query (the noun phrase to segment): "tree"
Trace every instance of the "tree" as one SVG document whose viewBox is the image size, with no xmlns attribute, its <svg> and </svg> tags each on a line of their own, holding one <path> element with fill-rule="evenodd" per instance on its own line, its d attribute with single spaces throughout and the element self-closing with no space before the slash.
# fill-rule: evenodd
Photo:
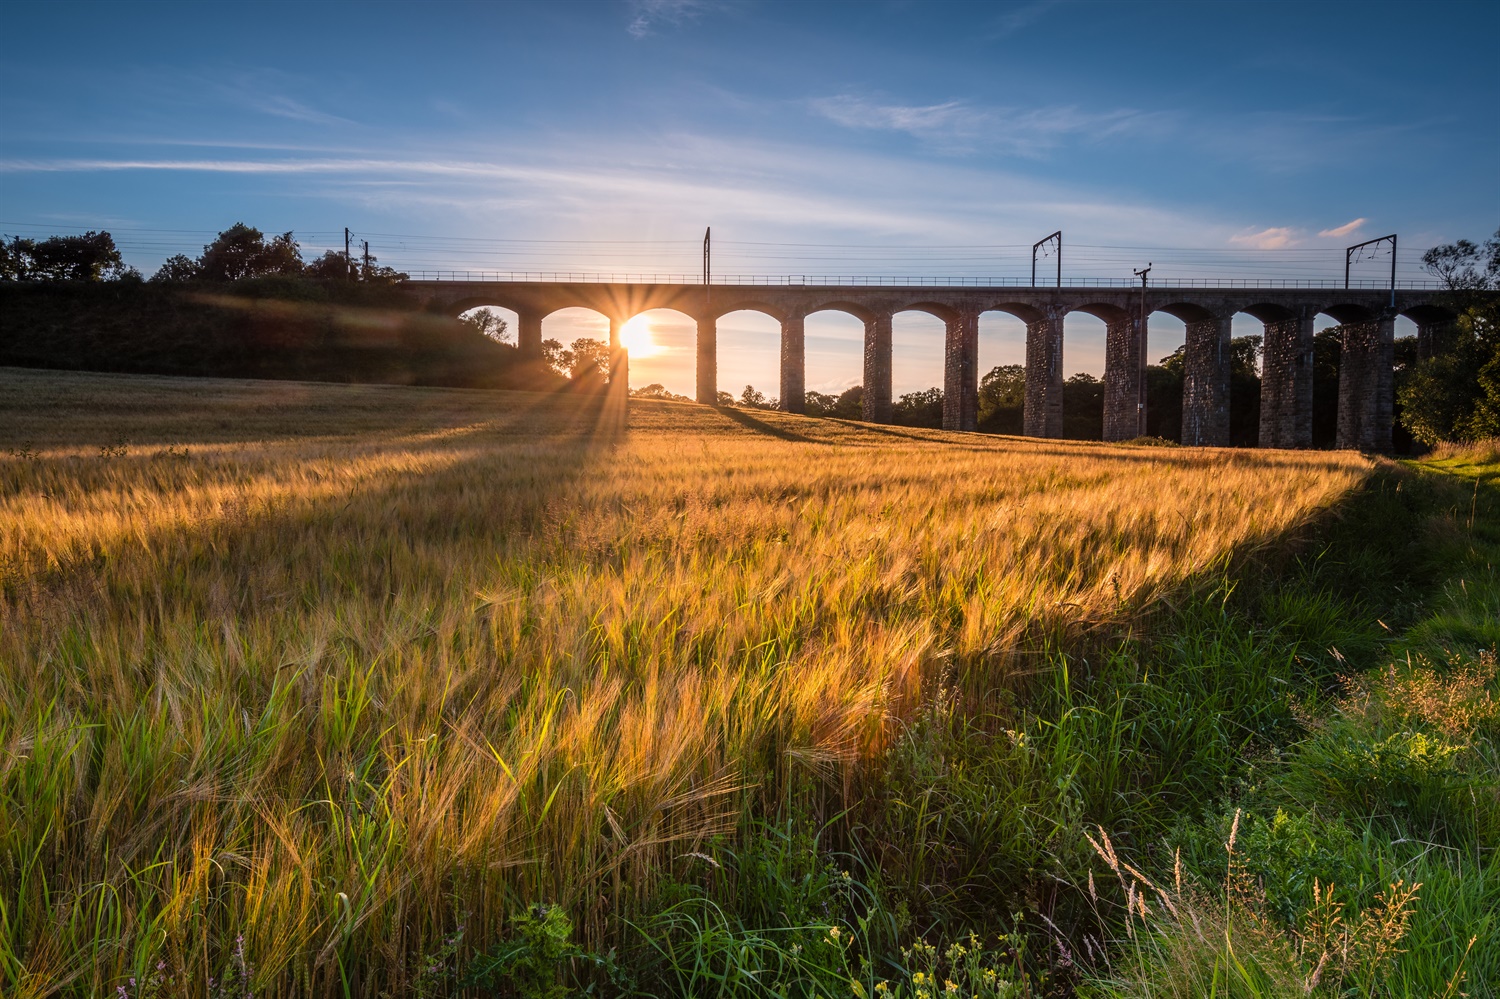
<svg viewBox="0 0 1500 999">
<path fill-rule="evenodd" d="M 751 385 L 746 385 L 738 404 L 746 408 L 763 409 L 779 409 L 779 401 L 773 398 L 768 400 L 766 396 Z"/>
<path fill-rule="evenodd" d="M 821 416 L 830 415 L 837 403 L 837 397 L 832 395 L 809 390 L 805 393 L 804 404 L 805 414 L 811 416 Z"/>
<path fill-rule="evenodd" d="M 1063 385 L 1063 437 L 1069 439 L 1100 440 L 1103 435 L 1103 417 L 1104 387 L 1101 380 L 1087 373 L 1079 372 L 1068 378 Z"/>
<path fill-rule="evenodd" d="M 1422 262 L 1425 269 L 1442 279 L 1448 291 L 1482 290 L 1500 288 L 1500 228 L 1480 246 L 1466 239 L 1460 239 L 1454 243 L 1431 248 L 1423 255 Z"/>
<path fill-rule="evenodd" d="M 206 281 L 229 282 L 262 276 L 298 274 L 305 270 L 298 244 L 290 231 L 274 237 L 268 242 L 259 230 L 240 222 L 219 233 L 214 241 L 206 246 L 198 261 L 199 277 Z"/>
<path fill-rule="evenodd" d="M 629 395 L 635 398 L 669 400 L 687 402 L 692 401 L 686 396 L 673 393 L 659 383 L 652 383 L 643 387 L 630 390 Z"/>
<path fill-rule="evenodd" d="M 897 425 L 932 428 L 942 428 L 944 394 L 941 388 L 933 387 L 926 390 L 901 395 L 893 407 L 893 422 Z"/>
<path fill-rule="evenodd" d="M 459 319 L 480 334 L 500 343 L 510 343 L 511 337 L 506 320 L 487 307 L 479 307 L 464 314 Z"/>
<path fill-rule="evenodd" d="M 193 280 L 199 276 L 200 270 L 198 262 L 182 254 L 178 254 L 168 258 L 151 278 L 152 282 L 169 283 L 181 283 Z"/>
<path fill-rule="evenodd" d="M 838 418 L 854 420 L 860 419 L 863 414 L 863 388 L 859 385 L 855 385 L 841 393 L 837 399 L 830 415 Z"/>
<path fill-rule="evenodd" d="M 320 257 L 305 266 L 304 272 L 307 276 L 324 280 L 348 280 L 354 276 L 354 270 L 349 260 L 342 251 L 328 250 Z"/>
<path fill-rule="evenodd" d="M 570 352 L 565 349 L 560 341 L 550 338 L 542 341 L 542 357 L 544 362 L 560 375 L 566 376 L 570 374 L 572 357 Z"/>
<path fill-rule="evenodd" d="M 570 350 L 562 352 L 562 360 L 565 360 L 568 374 L 576 383 L 585 383 L 603 381 L 609 372 L 609 348 L 606 342 L 590 338 L 580 338 L 573 341 Z"/>
<path fill-rule="evenodd" d="M 18 281 L 31 279 L 32 255 L 36 241 L 19 237 L 12 237 L 8 240 L 0 239 L 0 280 Z"/>
<path fill-rule="evenodd" d="M 90 231 L 82 235 L 53 236 L 40 241 L 14 237 L 7 243 L 0 243 L 0 278 L 11 280 L 71 281 L 98 281 L 123 278 L 135 272 L 126 267 L 110 233 Z"/>
<path fill-rule="evenodd" d="M 1454 329 L 1440 353 L 1416 364 L 1405 377 L 1396 394 L 1403 424 L 1417 440 L 1430 445 L 1443 441 L 1469 441 L 1500 435 L 1500 298 L 1474 293 L 1500 289 L 1500 228 L 1481 247 L 1465 239 L 1431 249 L 1423 257 L 1424 267 L 1442 279 L 1449 291 L 1448 304 L 1456 314 Z"/>
<path fill-rule="evenodd" d="M 1021 365 L 1001 365 L 993 368 L 983 376 L 980 382 L 978 397 L 978 425 L 980 430 L 991 433 L 1018 434 L 1022 432 L 1025 396 L 1025 368 Z"/>
</svg>

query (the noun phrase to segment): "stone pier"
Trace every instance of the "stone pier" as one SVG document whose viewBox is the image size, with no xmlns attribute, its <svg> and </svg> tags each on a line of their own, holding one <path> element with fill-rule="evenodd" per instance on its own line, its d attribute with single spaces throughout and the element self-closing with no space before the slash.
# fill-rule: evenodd
<svg viewBox="0 0 1500 999">
<path fill-rule="evenodd" d="M 971 431 L 977 430 L 978 418 L 978 313 L 970 311 L 964 311 L 946 322 L 943 416 L 943 428 L 948 430 Z"/>
<path fill-rule="evenodd" d="M 1023 434 L 1043 438 L 1061 438 L 1063 431 L 1063 374 L 1062 369 L 1063 325 L 1061 316 L 1051 316 L 1027 324 Z"/>
<path fill-rule="evenodd" d="M 1127 315 L 1107 320 L 1103 439 L 1107 441 L 1128 440 L 1144 434 L 1144 410 L 1140 395 L 1140 353 L 1143 336 L 1139 316 Z"/>
<path fill-rule="evenodd" d="M 1186 330 L 1182 427 L 1183 445 L 1224 447 L 1230 444 L 1231 316 L 1216 316 L 1185 323 Z"/>
<path fill-rule="evenodd" d="M 532 358 L 540 358 L 542 354 L 542 316 L 537 311 L 517 311 L 517 345 L 522 356 Z"/>
<path fill-rule="evenodd" d="M 780 406 L 782 410 L 794 413 L 804 413 L 806 402 L 805 371 L 805 316 L 795 313 L 781 320 L 780 363 Z"/>
<path fill-rule="evenodd" d="M 1313 357 L 1313 315 L 1305 315 L 1265 320 L 1264 331 L 1259 446 L 1273 448 L 1309 448 L 1312 443 Z"/>
<path fill-rule="evenodd" d="M 709 316 L 697 318 L 696 355 L 696 398 L 699 403 L 710 405 L 718 405 L 718 398 L 716 372 L 717 359 L 716 342 L 716 317 Z"/>
<path fill-rule="evenodd" d="M 893 417 L 892 381 L 892 313 L 883 310 L 865 321 L 862 418 L 866 422 L 890 424 Z"/>
<path fill-rule="evenodd" d="M 1393 400 L 1394 316 L 1384 316 L 1371 321 L 1345 324 L 1340 327 L 1342 346 L 1339 379 L 1336 448 L 1388 453 L 1392 446 Z"/>
</svg>

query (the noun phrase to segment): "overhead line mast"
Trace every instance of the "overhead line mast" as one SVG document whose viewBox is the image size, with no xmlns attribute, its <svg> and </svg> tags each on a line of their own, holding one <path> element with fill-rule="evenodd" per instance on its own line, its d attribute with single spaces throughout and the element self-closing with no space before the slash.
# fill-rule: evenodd
<svg viewBox="0 0 1500 999">
<path fill-rule="evenodd" d="M 1147 302 L 1147 276 L 1154 265 L 1149 261 L 1145 269 L 1132 271 L 1142 280 L 1142 289 L 1138 341 L 1138 371 L 1137 436 L 1146 436 L 1147 430 L 1146 412 L 1147 394 L 1148 311 Z"/>
<path fill-rule="evenodd" d="M 1036 288 L 1037 251 L 1046 244 L 1055 241 L 1056 245 L 1057 267 L 1056 286 L 1060 288 L 1061 280 L 1062 230 L 1060 230 L 1039 241 L 1032 246 L 1032 265 L 1031 286 Z"/>
</svg>

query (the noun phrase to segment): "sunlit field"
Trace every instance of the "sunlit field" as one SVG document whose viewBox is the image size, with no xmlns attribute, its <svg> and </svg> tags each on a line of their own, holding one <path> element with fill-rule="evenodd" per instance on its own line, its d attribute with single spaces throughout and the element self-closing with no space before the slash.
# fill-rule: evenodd
<svg viewBox="0 0 1500 999">
<path fill-rule="evenodd" d="M 1198 450 L 1035 441 L 890 428 L 688 405 L 485 392 L 0 371 L 0 920 L 0 993 L 111 995 L 133 975 L 172 978 L 159 994 L 210 994 L 232 971 L 254 995 L 417 995 L 424 963 L 508 937 L 515 916 L 538 902 L 562 905 L 581 945 L 603 954 L 648 906 L 661 879 L 713 863 L 709 845 L 791 800 L 824 820 L 859 802 L 895 740 L 940 690 L 998 718 L 1026 700 L 1044 649 L 1080 646 L 1106 630 L 1114 634 L 1299 529 L 1367 479 L 1371 463 L 1354 454 Z"/>
</svg>

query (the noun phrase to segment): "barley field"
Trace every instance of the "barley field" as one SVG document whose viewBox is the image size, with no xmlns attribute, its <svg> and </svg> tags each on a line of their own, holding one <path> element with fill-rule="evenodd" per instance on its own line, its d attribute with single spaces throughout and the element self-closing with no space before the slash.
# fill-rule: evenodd
<svg viewBox="0 0 1500 999">
<path fill-rule="evenodd" d="M 1024 699 L 1038 651 L 1128 629 L 1143 614 L 1303 526 L 1366 480 L 1372 465 L 1358 455 L 1113 446 L 941 433 L 676 404 L 473 391 L 0 371 L 0 942 L 0 992 L 13 996 L 142 994 L 154 968 L 159 994 L 222 994 L 231 969 L 245 995 L 420 995 L 420 963 L 463 927 L 466 941 L 503 938 L 513 914 L 542 901 L 569 912 L 579 940 L 602 952 L 648 899 L 658 879 L 795 793 L 829 816 L 858 799 L 896 736 L 940 686 L 987 712 Z"/>
</svg>

